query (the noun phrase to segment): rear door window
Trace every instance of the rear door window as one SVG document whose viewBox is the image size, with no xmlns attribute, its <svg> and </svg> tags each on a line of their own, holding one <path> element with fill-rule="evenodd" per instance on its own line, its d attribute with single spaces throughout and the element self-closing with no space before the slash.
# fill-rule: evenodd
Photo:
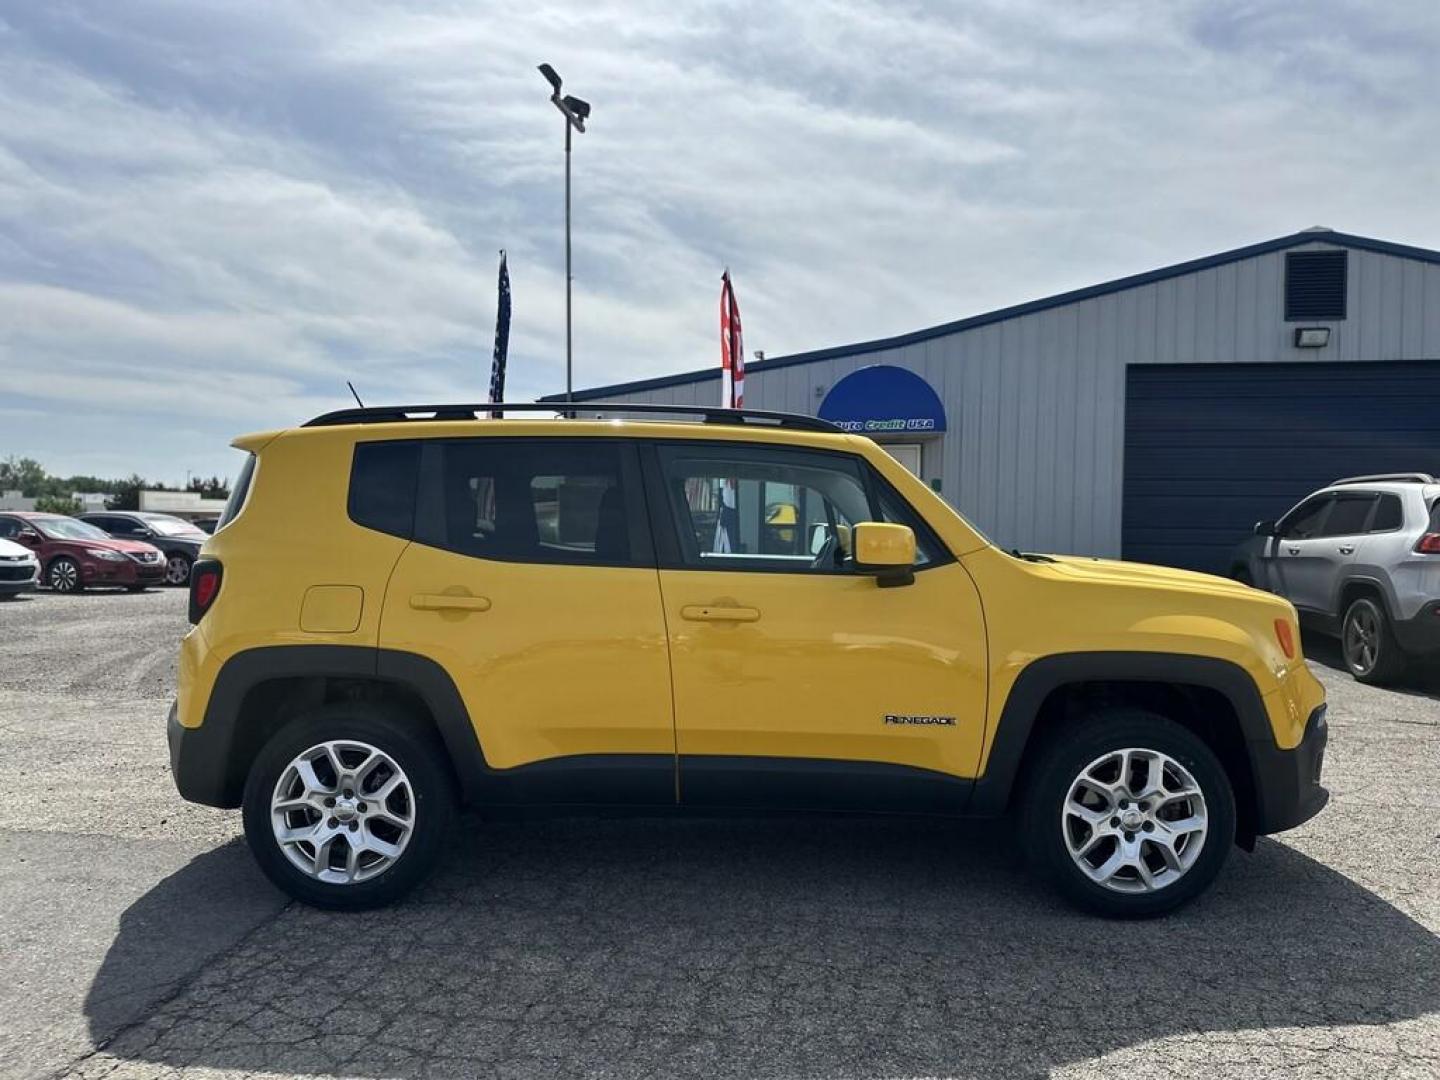
<svg viewBox="0 0 1440 1080">
<path fill-rule="evenodd" d="M 433 443 L 439 457 L 435 472 L 439 491 L 427 492 L 426 499 L 439 505 L 423 508 L 417 540 L 469 556 L 502 561 L 618 566 L 653 565 L 634 448 L 618 439 L 530 439 L 476 438 Z"/>
<path fill-rule="evenodd" d="M 1327 537 L 1354 536 L 1364 534 L 1372 509 L 1376 503 L 1376 495 L 1367 493 L 1365 494 L 1344 494 L 1336 496 L 1334 504 L 1322 525 L 1320 536 Z"/>
</svg>

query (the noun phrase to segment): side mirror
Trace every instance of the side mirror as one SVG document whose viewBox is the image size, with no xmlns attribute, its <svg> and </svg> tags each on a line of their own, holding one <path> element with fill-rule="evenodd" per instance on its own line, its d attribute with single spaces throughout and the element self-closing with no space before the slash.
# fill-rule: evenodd
<svg viewBox="0 0 1440 1080">
<path fill-rule="evenodd" d="M 881 587 L 912 584 L 914 579 L 913 568 L 916 556 L 916 543 L 913 529 L 904 525 L 875 522 L 861 522 L 854 527 L 852 537 L 854 566 L 860 573 L 873 574 Z"/>
<path fill-rule="evenodd" d="M 1271 537 L 1278 534 L 1277 523 L 1272 520 L 1264 520 L 1256 523 L 1253 528 L 1254 535 L 1265 537 Z"/>
<path fill-rule="evenodd" d="M 18 542 L 29 545 L 35 545 L 40 543 L 40 536 L 35 530 L 27 528 L 21 530 L 17 533 L 15 538 Z"/>
</svg>

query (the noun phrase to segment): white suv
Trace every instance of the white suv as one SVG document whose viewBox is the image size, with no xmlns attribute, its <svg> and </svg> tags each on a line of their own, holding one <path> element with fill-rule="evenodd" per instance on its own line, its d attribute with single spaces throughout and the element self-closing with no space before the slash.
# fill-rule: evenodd
<svg viewBox="0 0 1440 1080">
<path fill-rule="evenodd" d="M 1297 607 L 1305 624 L 1340 637 L 1345 663 L 1360 682 L 1385 682 L 1400 676 L 1411 659 L 1440 652 L 1440 482 L 1425 472 L 1354 477 L 1339 480 L 1304 499 L 1277 522 L 1261 521 L 1254 528 L 1255 535 L 1234 550 L 1231 576 L 1286 597 Z"/>
</svg>

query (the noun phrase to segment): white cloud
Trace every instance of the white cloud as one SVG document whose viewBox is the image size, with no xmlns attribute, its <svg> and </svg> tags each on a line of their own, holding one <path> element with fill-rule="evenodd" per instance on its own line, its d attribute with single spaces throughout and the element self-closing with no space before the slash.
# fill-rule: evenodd
<svg viewBox="0 0 1440 1080">
<path fill-rule="evenodd" d="M 344 401 L 349 377 L 373 400 L 478 397 L 487 381 L 496 249 L 509 249 L 516 294 L 510 384 L 518 397 L 560 389 L 564 365 L 560 125 L 534 64 L 548 59 L 596 109 L 590 132 L 576 139 L 576 355 L 580 384 L 652 375 L 713 362 L 719 270 L 734 271 L 751 346 L 775 354 L 892 334 L 1320 223 L 1422 245 L 1440 245 L 1432 205 L 1440 148 L 1432 133 L 1430 70 L 1440 33 L 1430 4 L 1127 3 L 1102 9 L 1035 2 L 954 5 L 845 0 L 725 6 L 700 3 L 402 5 L 378 2 L 193 4 L 158 0 L 92 3 L 14 6 L 0 17 L 0 365 L 11 401 L 0 415 L 0 453 L 32 453 L 60 469 L 112 459 L 147 472 L 224 468 L 228 438 L 241 428 L 283 424 Z"/>
</svg>

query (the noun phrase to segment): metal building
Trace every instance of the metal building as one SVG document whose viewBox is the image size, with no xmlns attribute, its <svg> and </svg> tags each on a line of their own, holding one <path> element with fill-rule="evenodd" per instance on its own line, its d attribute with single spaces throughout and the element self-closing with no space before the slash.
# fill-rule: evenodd
<svg viewBox="0 0 1440 1080">
<path fill-rule="evenodd" d="M 1440 474 L 1440 253 L 1318 228 L 1277 239 L 895 337 L 768 359 L 747 366 L 745 390 L 748 407 L 817 414 L 875 437 L 998 543 L 1030 550 L 1117 556 L 1224 573 L 1228 550 L 1260 519 L 1277 517 L 1306 493 L 1342 475 L 1417 470 Z M 704 370 L 578 391 L 586 413 L 603 402 L 718 404 L 719 365 Z"/>
</svg>

